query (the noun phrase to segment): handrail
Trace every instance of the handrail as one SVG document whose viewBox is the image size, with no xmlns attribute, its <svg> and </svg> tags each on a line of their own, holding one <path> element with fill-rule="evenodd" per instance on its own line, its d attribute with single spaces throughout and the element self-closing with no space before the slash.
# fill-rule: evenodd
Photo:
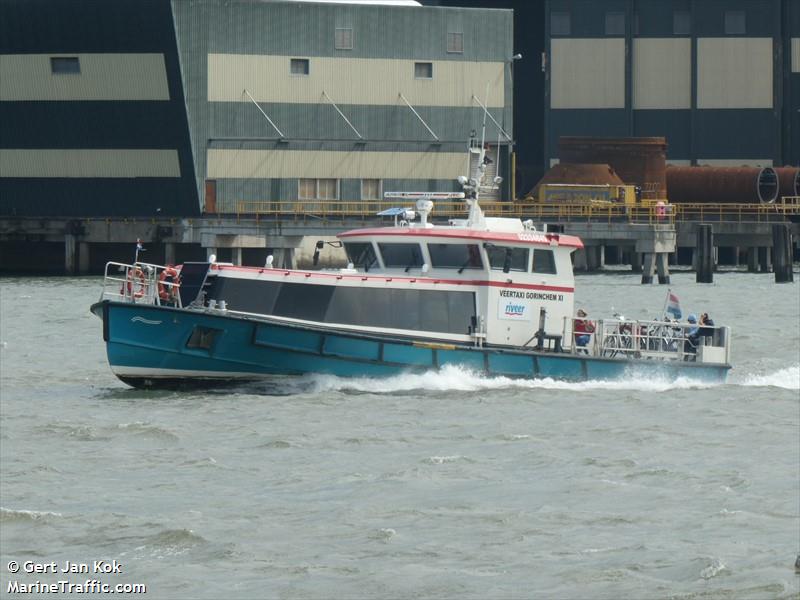
<svg viewBox="0 0 800 600">
<path fill-rule="evenodd" d="M 575 331 L 575 324 L 585 319 L 565 319 L 564 332 L 565 345 L 572 354 L 584 354 L 609 358 L 647 358 L 665 360 L 715 362 L 728 363 L 730 358 L 730 329 L 726 326 L 709 326 L 676 321 L 641 320 L 619 318 L 603 319 L 591 323 L 591 331 Z M 711 348 L 718 348 L 717 355 L 711 354 Z"/>
<path fill-rule="evenodd" d="M 167 304 L 171 306 L 182 307 L 179 291 L 181 282 L 175 281 L 160 280 L 160 274 L 168 267 L 160 265 L 141 262 L 130 264 L 109 261 L 105 267 L 103 286 L 101 294 L 101 300 L 111 300 L 131 303 L 157 305 Z M 166 300 L 162 300 L 160 293 L 163 289 L 167 293 Z M 116 269 L 116 273 L 111 273 L 112 269 Z"/>
<path fill-rule="evenodd" d="M 671 225 L 681 222 L 780 222 L 791 216 L 800 216 L 800 197 L 784 197 L 772 204 L 740 204 L 734 203 L 718 204 L 696 203 L 669 204 L 662 206 L 652 203 L 632 205 L 608 202 L 558 203 L 493 201 L 481 203 L 484 214 L 491 217 L 514 217 L 539 221 L 587 221 L 626 222 L 656 225 L 660 224 Z M 397 206 L 397 202 L 378 201 L 320 200 L 292 201 L 237 201 L 233 212 L 238 218 L 261 217 L 290 218 L 296 220 L 354 217 L 361 218 L 374 218 L 379 211 Z M 434 204 L 432 218 L 459 218 L 465 216 L 467 209 L 464 202 L 439 201 Z"/>
</svg>

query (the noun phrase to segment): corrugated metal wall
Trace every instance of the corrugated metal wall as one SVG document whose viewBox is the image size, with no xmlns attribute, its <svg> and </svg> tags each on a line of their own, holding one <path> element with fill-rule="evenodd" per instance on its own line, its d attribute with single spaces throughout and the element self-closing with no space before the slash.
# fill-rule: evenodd
<svg viewBox="0 0 800 600">
<path fill-rule="evenodd" d="M 80 0 L 61 2 L 51 0 L 5 0 L 0 3 L 0 215 L 97 216 L 195 215 L 199 208 L 171 10 L 168 0 L 119 0 L 109 3 Z M 78 72 L 57 72 L 50 61 L 66 58 Z"/>
<path fill-rule="evenodd" d="M 483 111 L 473 97 L 489 105 L 491 114 L 509 133 L 513 132 L 510 70 L 512 11 L 288 3 L 224 2 L 220 0 L 173 1 L 199 189 L 204 190 L 204 178 L 216 178 L 217 209 L 230 209 L 239 200 L 297 200 L 298 165 L 306 165 L 305 177 L 338 178 L 341 199 L 360 200 L 359 178 L 382 178 L 384 190 L 455 189 L 454 178 L 463 171 L 450 156 L 465 153 L 470 131 L 480 132 Z M 353 49 L 335 49 L 336 28 L 352 29 Z M 462 33 L 463 52 L 447 52 L 448 33 Z M 415 62 L 432 62 L 433 78 L 415 78 Z M 292 58 L 308 59 L 308 75 L 290 73 Z M 496 145 L 499 130 L 489 121 L 486 140 Z M 433 133 L 415 116 L 400 94 L 414 107 Z M 363 139 L 343 119 L 331 102 L 335 102 Z M 414 163 L 422 170 L 416 175 L 407 166 Z M 508 170 L 508 156 L 503 155 L 501 169 Z M 274 122 L 272 127 L 259 108 Z"/>
<path fill-rule="evenodd" d="M 800 156 L 800 88 L 796 66 L 800 60 L 797 39 L 800 34 L 800 3 L 795 0 L 546 0 L 548 68 L 545 161 L 557 159 L 558 138 L 565 135 L 630 136 L 667 136 L 669 161 L 687 164 L 797 164 Z"/>
</svg>

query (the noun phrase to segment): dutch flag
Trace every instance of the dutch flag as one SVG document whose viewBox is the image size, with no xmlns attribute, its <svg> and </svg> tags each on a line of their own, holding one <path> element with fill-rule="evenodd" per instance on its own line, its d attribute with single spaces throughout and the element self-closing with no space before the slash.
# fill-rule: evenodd
<svg viewBox="0 0 800 600">
<path fill-rule="evenodd" d="M 668 290 L 667 300 L 666 313 L 670 315 L 676 319 L 681 319 L 682 315 L 679 298 L 675 294 Z"/>
</svg>

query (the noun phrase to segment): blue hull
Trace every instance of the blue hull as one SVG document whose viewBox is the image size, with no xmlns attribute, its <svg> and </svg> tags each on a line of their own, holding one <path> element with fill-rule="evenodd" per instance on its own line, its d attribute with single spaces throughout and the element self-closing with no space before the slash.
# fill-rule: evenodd
<svg viewBox="0 0 800 600">
<path fill-rule="evenodd" d="M 425 372 L 452 364 L 489 375 L 525 378 L 551 378 L 565 380 L 606 380 L 632 376 L 676 378 L 681 376 L 704 381 L 724 381 L 730 366 L 724 365 L 603 358 L 560 353 L 465 347 L 391 338 L 366 337 L 338 331 L 320 330 L 285 324 L 161 307 L 103 301 L 92 306 L 92 311 L 103 319 L 103 335 L 111 368 L 121 380 L 138 387 L 170 387 L 252 380 L 271 375 L 322 373 L 345 377 L 384 377 L 410 372 Z"/>
</svg>

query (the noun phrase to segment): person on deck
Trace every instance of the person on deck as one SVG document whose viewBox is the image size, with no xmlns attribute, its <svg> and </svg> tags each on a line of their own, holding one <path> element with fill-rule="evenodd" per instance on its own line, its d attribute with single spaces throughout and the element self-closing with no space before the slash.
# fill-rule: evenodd
<svg viewBox="0 0 800 600">
<path fill-rule="evenodd" d="M 697 350 L 700 334 L 700 328 L 697 323 L 697 318 L 695 314 L 690 314 L 687 319 L 690 327 L 687 327 L 685 332 L 686 338 L 684 345 L 685 360 L 694 360 Z"/>
<path fill-rule="evenodd" d="M 585 349 L 591 338 L 591 336 L 595 331 L 595 323 L 585 318 L 589 315 L 582 309 L 577 310 L 577 318 L 575 319 L 573 328 L 576 346 L 580 347 Z"/>
</svg>

